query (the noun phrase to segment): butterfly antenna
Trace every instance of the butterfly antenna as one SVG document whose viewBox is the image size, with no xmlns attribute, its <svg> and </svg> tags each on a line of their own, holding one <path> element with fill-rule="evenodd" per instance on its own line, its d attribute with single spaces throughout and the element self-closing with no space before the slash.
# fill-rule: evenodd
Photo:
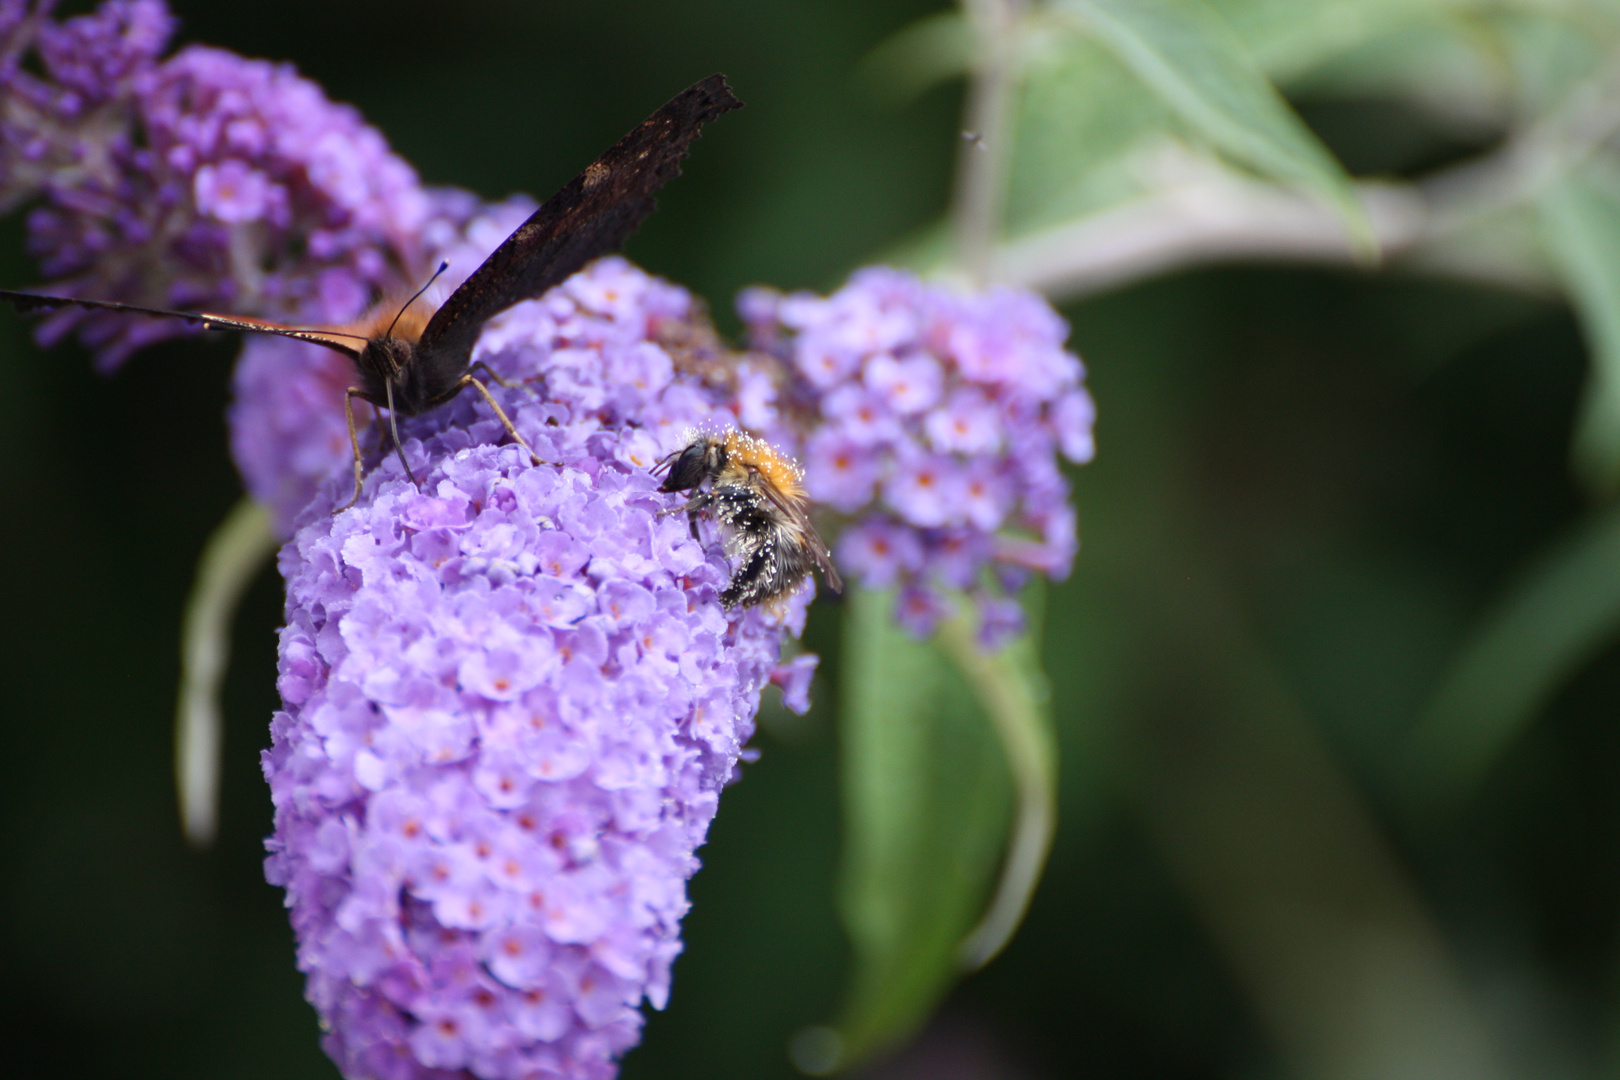
<svg viewBox="0 0 1620 1080">
<path fill-rule="evenodd" d="M 414 486 L 420 488 L 420 484 L 416 479 L 405 457 L 402 444 L 397 430 L 396 415 L 393 402 L 393 385 L 391 380 L 385 382 L 390 433 L 399 459 L 406 474 Z"/>
<path fill-rule="evenodd" d="M 407 309 L 431 287 L 438 277 L 448 269 L 448 261 L 441 261 L 437 269 L 427 283 L 412 296 L 400 309 L 391 322 L 384 336 L 391 336 L 395 325 Z M 392 408 L 390 414 L 392 418 Z"/>
</svg>

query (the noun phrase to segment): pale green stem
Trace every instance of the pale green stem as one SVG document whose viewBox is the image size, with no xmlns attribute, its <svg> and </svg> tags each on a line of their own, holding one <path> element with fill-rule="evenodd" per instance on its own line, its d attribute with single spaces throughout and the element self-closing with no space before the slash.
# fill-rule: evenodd
<svg viewBox="0 0 1620 1080">
<path fill-rule="evenodd" d="M 196 847 L 209 847 L 217 832 L 222 729 L 219 693 L 229 660 L 231 627 L 241 595 L 278 544 L 266 509 L 248 497 L 239 502 L 211 536 L 199 561 L 197 573 L 184 613 L 181 642 L 181 672 L 175 734 L 175 768 L 182 828 L 188 841 Z"/>
<path fill-rule="evenodd" d="M 937 640 L 969 682 L 998 734 L 1013 782 L 1017 807 L 997 891 L 978 925 L 966 937 L 957 951 L 960 963 L 969 971 L 984 966 L 1006 946 L 1024 917 L 1051 848 L 1056 822 L 1056 750 L 1046 712 L 1044 683 L 1032 658 L 1025 655 L 1031 647 L 1027 638 L 994 652 L 984 652 L 976 641 L 971 618 L 961 614 L 943 625 Z"/>
<path fill-rule="evenodd" d="M 1001 223 L 1011 154 L 1017 44 L 1017 10 L 1021 5 L 1011 0 L 963 0 L 974 36 L 974 69 L 968 85 L 963 135 L 959 148 L 954 211 L 958 266 L 976 286 L 987 282 Z"/>
</svg>

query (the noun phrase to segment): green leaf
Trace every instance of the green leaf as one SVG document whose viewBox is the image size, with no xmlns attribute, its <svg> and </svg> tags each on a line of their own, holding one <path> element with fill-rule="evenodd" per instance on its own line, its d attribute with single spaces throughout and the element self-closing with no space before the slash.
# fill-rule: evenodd
<svg viewBox="0 0 1620 1080">
<path fill-rule="evenodd" d="M 1106 49 L 1093 40 L 1064 27 L 1065 32 L 1044 34 L 1028 51 L 1022 66 L 1007 197 L 1006 221 L 1009 234 L 1020 235 L 1112 206 L 1141 194 L 1145 187 L 1137 163 L 1142 147 L 1174 137 L 1195 138 L 1184 122 L 1153 95 L 1143 93 L 1139 81 Z"/>
<path fill-rule="evenodd" d="M 1617 41 L 1613 19 L 1589 18 L 1601 14 L 1601 7 L 1587 3 L 1542 6 L 1538 11 L 1492 20 L 1492 47 L 1498 52 L 1511 82 L 1514 106 L 1522 117 L 1537 116 L 1568 108 L 1583 86 L 1598 80 L 1604 85 L 1603 96 L 1610 96 L 1608 77 Z"/>
<path fill-rule="evenodd" d="M 1290 89 L 1312 100 L 1348 100 L 1401 101 L 1416 109 L 1428 120 L 1460 135 L 1492 136 L 1512 121 L 1508 112 L 1514 87 L 1512 69 L 1503 62 L 1501 36 L 1480 25 L 1480 20 L 1436 17 L 1385 28 L 1383 33 L 1350 43 L 1298 71 L 1288 82 Z M 1275 65 L 1267 65 L 1263 54 L 1255 53 L 1273 79 L 1281 79 Z"/>
<path fill-rule="evenodd" d="M 1271 178 L 1317 191 L 1339 209 L 1352 241 L 1367 255 L 1377 254 L 1371 228 L 1342 167 L 1286 103 L 1245 50 L 1231 29 L 1200 0 L 1058 0 L 1054 8 L 1072 14 L 1155 94 L 1221 150 Z"/>
<path fill-rule="evenodd" d="M 825 1038 L 796 1040 L 795 1056 L 815 1057 L 819 1071 L 844 1068 L 912 1034 L 959 976 L 958 949 L 980 915 L 998 869 L 1010 811 L 1007 767 L 974 690 L 934 641 L 918 641 L 892 623 L 893 594 L 851 589 L 846 611 L 840 730 L 845 840 L 839 887 L 839 910 L 852 944 L 854 967 L 836 1034 L 836 1050 L 828 1052 Z"/>
<path fill-rule="evenodd" d="M 1571 172 L 1542 196 L 1539 206 L 1546 241 L 1577 310 L 1592 358 L 1574 435 L 1573 458 L 1578 475 L 1597 491 L 1611 492 L 1620 485 L 1620 198 L 1612 188 L 1595 183 L 1590 168 Z"/>
<path fill-rule="evenodd" d="M 1566 680 L 1620 633 L 1620 509 L 1612 509 L 1587 521 L 1572 535 L 1542 556 L 1481 621 L 1444 678 L 1406 743 L 1399 774 L 1416 809 L 1431 813 L 1452 808 L 1468 797 L 1506 748 L 1531 722 Z"/>
<path fill-rule="evenodd" d="M 1340 54 L 1423 21 L 1434 23 L 1446 16 L 1484 11 L 1505 6 L 1501 0 L 1310 0 L 1211 0 L 1211 5 L 1232 28 L 1248 50 L 1273 77 L 1287 79 Z"/>
<path fill-rule="evenodd" d="M 936 13 L 910 23 L 880 43 L 860 61 L 858 75 L 880 93 L 898 103 L 909 102 L 937 84 L 966 74 L 971 68 L 973 45 L 971 29 L 962 11 L 955 9 Z"/>
</svg>

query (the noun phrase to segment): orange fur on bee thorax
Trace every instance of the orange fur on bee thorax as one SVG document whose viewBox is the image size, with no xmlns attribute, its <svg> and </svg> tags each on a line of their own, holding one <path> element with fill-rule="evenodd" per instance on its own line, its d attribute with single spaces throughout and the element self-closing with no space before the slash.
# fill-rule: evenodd
<svg viewBox="0 0 1620 1080">
<path fill-rule="evenodd" d="M 788 499 L 799 500 L 803 498 L 801 472 L 796 464 L 776 451 L 769 443 L 733 429 L 726 434 L 724 446 L 730 461 L 755 470 Z"/>
</svg>

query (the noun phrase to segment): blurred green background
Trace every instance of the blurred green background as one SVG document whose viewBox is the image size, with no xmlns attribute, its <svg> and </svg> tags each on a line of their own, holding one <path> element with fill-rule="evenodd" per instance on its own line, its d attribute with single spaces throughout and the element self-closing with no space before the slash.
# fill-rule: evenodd
<svg viewBox="0 0 1620 1080">
<path fill-rule="evenodd" d="M 1062 758 L 1059 834 L 1027 922 L 1005 954 L 952 992 L 932 1025 L 874 1074 L 887 1078 L 1608 1076 L 1620 1071 L 1617 907 L 1620 897 L 1620 654 L 1607 631 L 1579 650 L 1459 795 L 1411 763 L 1410 736 L 1465 644 L 1529 567 L 1599 513 L 1602 503 L 1572 478 L 1570 444 L 1589 364 L 1578 322 L 1555 288 L 1507 288 L 1392 270 L 1227 264 L 1110 288 L 1062 306 L 1100 408 L 1097 462 L 1075 472 L 1083 550 L 1071 579 L 1047 591 L 1044 652 Z M 239 494 L 222 423 L 233 342 L 192 340 L 152 349 L 109 381 L 71 346 L 40 353 L 20 319 L 0 314 L 0 496 L 4 574 L 0 683 L 11 775 L 0 791 L 3 1058 L 16 1076 L 329 1077 L 282 910 L 259 865 L 271 808 L 256 766 L 271 709 L 280 587 L 267 568 L 239 613 L 231 673 L 221 836 L 211 853 L 190 852 L 179 837 L 169 759 L 181 609 L 198 551 Z M 962 120 L 961 83 L 942 83 L 897 103 L 861 76 L 863 56 L 910 22 L 945 7 L 931 2 L 624 2 L 608 5 L 472 0 L 452 10 L 411 0 L 242 5 L 173 0 L 182 38 L 291 62 L 374 122 L 427 179 L 493 196 L 549 193 L 673 91 L 722 70 L 749 107 L 712 127 L 628 254 L 709 298 L 728 329 L 730 298 L 747 283 L 830 289 L 853 267 L 906 243 L 946 212 Z M 766 704 L 757 762 L 727 794 L 696 880 L 672 1001 L 625 1063 L 626 1079 L 790 1077 L 790 1036 L 835 1014 L 849 956 L 833 908 L 839 838 L 836 713 L 840 610 L 819 606 L 806 640 L 825 660 L 808 719 Z M 1502 123 L 1449 124 L 1385 83 L 1286 81 L 1305 119 L 1354 174 L 1409 177 L 1495 146 Z M 0 283 L 33 282 L 16 218 L 0 223 Z"/>
</svg>

